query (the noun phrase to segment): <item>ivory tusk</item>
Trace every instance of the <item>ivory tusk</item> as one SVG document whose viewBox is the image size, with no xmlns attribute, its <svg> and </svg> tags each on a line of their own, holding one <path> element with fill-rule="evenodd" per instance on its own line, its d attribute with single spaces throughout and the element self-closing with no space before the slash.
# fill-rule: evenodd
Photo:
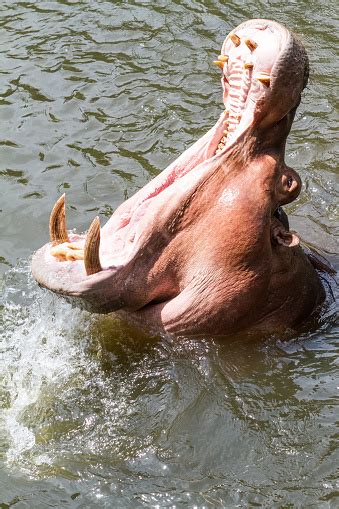
<svg viewBox="0 0 339 509">
<path fill-rule="evenodd" d="M 99 254 L 100 240 L 100 221 L 98 215 L 92 222 L 88 231 L 85 243 L 84 250 L 84 262 L 86 273 L 87 275 L 91 275 L 101 271 L 102 269 L 100 262 Z"/>
<path fill-rule="evenodd" d="M 69 242 L 69 240 L 66 228 L 65 207 L 65 194 L 63 194 L 57 201 L 54 206 L 51 213 L 49 223 L 50 241 L 55 245 L 57 245 L 65 242 Z"/>
</svg>

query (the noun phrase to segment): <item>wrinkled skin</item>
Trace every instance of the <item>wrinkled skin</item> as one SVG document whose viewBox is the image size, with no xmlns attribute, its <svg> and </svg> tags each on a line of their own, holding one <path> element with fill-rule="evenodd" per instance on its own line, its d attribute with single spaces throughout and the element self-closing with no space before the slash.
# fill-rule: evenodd
<svg viewBox="0 0 339 509">
<path fill-rule="evenodd" d="M 294 200 L 300 192 L 301 182 L 297 173 L 284 163 L 285 143 L 308 76 L 308 60 L 304 49 L 299 40 L 281 25 L 267 20 L 252 20 L 237 27 L 224 42 L 218 64 L 222 72 L 223 99 L 227 113 L 221 115 L 214 127 L 157 177 L 119 207 L 101 231 L 99 272 L 87 276 L 82 253 L 74 260 L 75 247 L 83 248 L 85 236 L 69 235 L 66 242 L 62 238 L 44 246 L 33 256 L 32 271 L 39 284 L 74 301 L 78 305 L 99 313 L 115 311 L 132 322 L 148 329 L 190 334 L 204 333 L 225 334 L 249 328 L 269 332 L 295 327 L 304 322 L 324 299 L 325 294 L 317 273 L 300 246 L 298 237 L 289 231 L 287 217 L 280 207 Z"/>
</svg>

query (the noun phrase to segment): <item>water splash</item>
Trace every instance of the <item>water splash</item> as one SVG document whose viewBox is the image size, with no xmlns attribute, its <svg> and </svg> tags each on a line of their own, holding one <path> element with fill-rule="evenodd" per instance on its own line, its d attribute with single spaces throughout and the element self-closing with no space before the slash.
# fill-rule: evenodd
<svg viewBox="0 0 339 509">
<path fill-rule="evenodd" d="M 92 321 L 86 313 L 73 309 L 70 305 L 39 289 L 32 280 L 27 263 L 22 262 L 6 274 L 2 284 L 4 289 L 1 301 L 1 324 L 0 335 L 2 359 L 4 364 L 1 384 L 5 389 L 6 399 L 2 424 L 8 437 L 9 447 L 7 453 L 8 464 L 19 463 L 36 444 L 36 437 L 30 426 L 26 425 L 23 415 L 38 402 L 42 393 L 47 386 L 60 386 L 70 379 L 84 350 L 86 341 L 86 333 Z M 70 339 L 77 336 L 82 338 L 84 344 L 76 343 Z"/>
</svg>

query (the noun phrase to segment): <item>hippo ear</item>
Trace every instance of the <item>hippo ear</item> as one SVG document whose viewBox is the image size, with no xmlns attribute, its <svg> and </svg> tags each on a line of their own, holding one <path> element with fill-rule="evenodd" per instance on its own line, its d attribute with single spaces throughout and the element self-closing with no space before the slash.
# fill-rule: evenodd
<svg viewBox="0 0 339 509">
<path fill-rule="evenodd" d="M 276 243 L 282 245 L 286 247 L 293 247 L 299 245 L 300 241 L 298 236 L 294 233 L 287 231 L 281 226 L 278 226 L 274 228 L 274 229 L 272 237 Z"/>
</svg>

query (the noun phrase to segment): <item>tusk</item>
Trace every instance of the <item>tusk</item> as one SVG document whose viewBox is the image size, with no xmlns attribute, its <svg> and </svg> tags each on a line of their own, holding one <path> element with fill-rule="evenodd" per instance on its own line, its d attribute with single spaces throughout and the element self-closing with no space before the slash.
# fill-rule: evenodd
<svg viewBox="0 0 339 509">
<path fill-rule="evenodd" d="M 267 73 L 263 72 L 256 74 L 256 79 L 260 81 L 262 83 L 267 87 L 269 87 L 270 83 L 270 75 Z"/>
<path fill-rule="evenodd" d="M 66 228 L 65 209 L 65 194 L 63 194 L 57 201 L 54 206 L 51 213 L 49 223 L 50 241 L 55 245 L 60 244 L 65 242 L 69 242 L 69 240 Z"/>
<path fill-rule="evenodd" d="M 100 237 L 100 221 L 98 215 L 92 222 L 88 231 L 84 248 L 84 261 L 86 273 L 87 275 L 91 275 L 96 273 L 102 271 L 99 255 Z"/>
<path fill-rule="evenodd" d="M 245 43 L 251 51 L 253 51 L 257 48 L 258 44 L 254 41 L 250 39 L 247 39 L 246 38 Z"/>
<path fill-rule="evenodd" d="M 213 61 L 213 64 L 218 65 L 216 66 L 220 67 L 221 71 L 222 69 L 223 71 L 224 63 L 226 63 L 219 60 L 215 60 L 217 61 Z"/>
<path fill-rule="evenodd" d="M 218 58 L 218 60 L 225 63 L 226 62 L 228 62 L 229 58 L 229 56 L 227 55 L 219 55 Z"/>
<path fill-rule="evenodd" d="M 230 38 L 235 45 L 235 46 L 239 46 L 241 41 L 240 42 L 240 38 L 235 34 L 231 34 L 230 37 Z"/>
</svg>

